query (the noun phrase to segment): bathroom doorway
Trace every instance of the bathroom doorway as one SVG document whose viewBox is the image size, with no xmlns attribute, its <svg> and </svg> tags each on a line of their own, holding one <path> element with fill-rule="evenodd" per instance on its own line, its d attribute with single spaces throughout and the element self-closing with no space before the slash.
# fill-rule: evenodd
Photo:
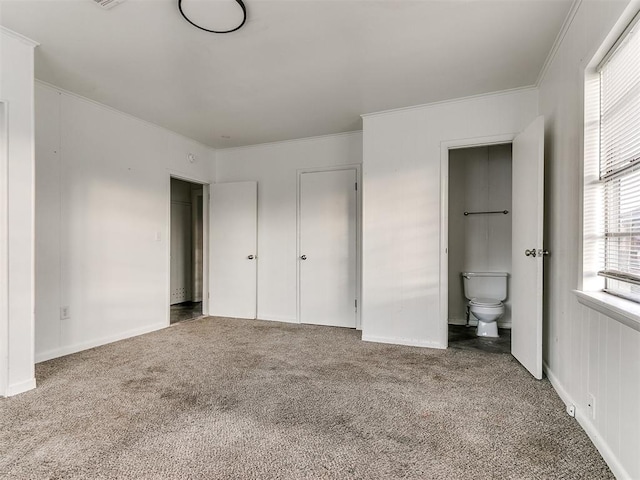
<svg viewBox="0 0 640 480">
<path fill-rule="evenodd" d="M 512 250 L 512 222 L 511 211 L 512 189 L 512 143 L 501 143 L 449 150 L 448 227 L 448 345 L 453 348 L 471 348 L 497 353 L 510 353 L 511 304 L 509 296 L 509 279 L 511 272 Z M 507 274 L 507 296 L 500 308 L 501 315 L 497 322 L 499 337 L 477 337 L 476 332 L 478 320 L 470 310 L 462 276 L 462 272 L 503 272 Z M 487 291 L 484 296 L 500 300 L 500 293 Z"/>
<path fill-rule="evenodd" d="M 201 317 L 203 313 L 204 247 L 204 190 L 203 185 L 176 178 L 171 178 L 170 247 L 170 324 Z"/>
<path fill-rule="evenodd" d="M 478 323 L 480 332 L 495 336 L 497 324 L 487 317 L 504 321 L 511 317 L 511 353 L 537 380 L 543 377 L 542 346 L 544 287 L 543 282 L 544 260 L 550 253 L 544 246 L 544 117 L 538 116 L 520 132 L 489 137 L 441 142 L 441 210 L 440 301 L 441 323 L 440 338 L 443 345 L 448 345 L 449 322 L 459 316 L 453 311 L 449 315 L 449 301 L 456 298 L 448 293 L 450 284 L 464 293 L 461 273 L 463 269 L 506 267 L 508 263 L 480 263 L 496 259 L 495 245 L 511 249 L 511 263 L 507 272 L 482 275 L 469 271 L 464 275 L 467 286 L 481 287 L 466 295 L 477 299 L 467 305 L 486 321 Z M 473 154 L 472 148 L 489 147 L 489 151 L 484 151 L 485 159 L 490 156 L 491 148 L 509 144 L 511 151 L 511 174 L 507 175 L 505 170 L 495 170 L 482 173 L 465 173 L 466 182 L 449 180 L 451 153 L 455 157 L 455 151 L 467 149 Z M 483 217 L 511 218 L 511 233 L 495 239 L 492 234 L 501 230 L 495 223 L 488 223 L 484 230 L 484 243 L 473 243 L 467 240 L 469 225 L 463 225 L 464 230 L 460 232 L 454 227 L 450 228 L 450 223 Z M 459 202 L 473 192 L 465 190 L 470 182 L 477 182 L 486 191 L 485 196 L 450 209 L 449 201 Z M 511 208 L 488 202 L 509 200 L 505 195 L 494 197 L 494 190 L 499 189 L 497 178 L 511 186 Z M 487 290 L 497 290 L 505 301 L 499 301 Z M 488 284 L 468 281 L 476 277 L 486 278 Z M 508 282 L 497 282 L 496 278 L 508 276 Z M 458 194 L 448 194 L 452 187 Z M 463 247 L 455 246 L 461 240 Z"/>
</svg>

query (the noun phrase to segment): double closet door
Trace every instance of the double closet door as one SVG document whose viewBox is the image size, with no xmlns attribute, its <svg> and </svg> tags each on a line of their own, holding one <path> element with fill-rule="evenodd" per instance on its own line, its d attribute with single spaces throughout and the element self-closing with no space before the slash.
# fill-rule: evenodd
<svg viewBox="0 0 640 480">
<path fill-rule="evenodd" d="M 291 251 L 291 263 L 282 264 L 283 269 L 293 268 L 295 261 L 298 269 L 297 292 L 298 320 L 302 323 L 356 328 L 357 272 L 357 169 L 348 169 L 301 173 L 298 178 L 298 253 Z M 210 300 L 211 315 L 243 318 L 257 318 L 257 271 L 259 263 L 257 247 L 257 182 L 234 182 L 215 184 L 211 187 Z M 269 235 L 267 227 L 262 234 Z"/>
</svg>

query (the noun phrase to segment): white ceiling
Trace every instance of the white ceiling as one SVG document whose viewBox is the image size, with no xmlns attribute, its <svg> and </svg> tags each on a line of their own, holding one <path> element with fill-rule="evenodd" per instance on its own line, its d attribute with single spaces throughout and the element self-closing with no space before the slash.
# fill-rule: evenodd
<svg viewBox="0 0 640 480">
<path fill-rule="evenodd" d="M 525 86 L 534 84 L 573 1 L 569 0 L 379 0 L 375 1 L 343 0 L 295 1 L 245 0 L 249 14 L 247 23 L 240 31 L 220 36 L 196 30 L 179 16 L 176 0 L 128 0 L 110 10 L 103 10 L 90 0 L 0 0 L 0 24 L 42 43 L 35 54 L 37 78 L 218 148 L 252 144 L 356 130 L 361 128 L 360 114 Z M 197 6 L 194 0 L 184 0 L 185 7 L 210 27 L 229 27 L 240 14 L 233 0 L 204 0 Z M 224 18 L 214 25 L 207 14 Z"/>
</svg>

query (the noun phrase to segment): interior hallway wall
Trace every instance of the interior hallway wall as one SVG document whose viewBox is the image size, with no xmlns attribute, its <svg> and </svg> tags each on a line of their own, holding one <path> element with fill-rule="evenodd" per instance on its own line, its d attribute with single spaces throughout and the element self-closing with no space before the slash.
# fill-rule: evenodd
<svg viewBox="0 0 640 480">
<path fill-rule="evenodd" d="M 511 143 L 481 147 L 457 149 L 449 151 L 449 240 L 448 244 L 449 274 L 448 280 L 449 300 L 448 308 L 449 322 L 455 324 L 466 324 L 466 308 L 468 301 L 465 297 L 461 272 L 504 272 L 511 273 L 511 260 L 512 218 L 511 214 L 512 180 Z M 504 314 L 497 323 L 502 328 L 511 328 L 511 304 L 508 290 Z M 464 212 L 489 211 L 504 211 L 509 211 L 508 215 L 496 214 L 464 215 Z M 471 318 L 474 325 L 478 321 Z"/>
<path fill-rule="evenodd" d="M 211 182 L 214 176 L 213 150 L 174 133 L 90 101 L 43 84 L 36 84 L 36 315 L 36 360 L 40 361 L 164 327 L 169 325 L 169 296 L 170 174 L 196 181 Z M 61 319 L 60 307 L 69 307 L 68 318 Z M 190 153 L 196 154 L 196 162 L 191 164 L 186 156 Z"/>
<path fill-rule="evenodd" d="M 538 109 L 536 89 L 524 89 L 368 115 L 364 116 L 363 199 L 363 289 L 362 304 L 363 340 L 442 348 L 447 346 L 447 326 L 441 310 L 440 268 L 441 248 L 441 157 L 443 142 L 519 133 L 536 118 Z"/>
<path fill-rule="evenodd" d="M 34 116 L 34 52 L 35 42 L 0 27 L 0 102 L 2 102 L 0 126 L 4 129 L 0 134 L 0 217 L 0 396 L 17 394 L 35 387 L 33 338 L 34 334 L 34 298 L 33 294 L 34 274 Z"/>
<path fill-rule="evenodd" d="M 216 182 L 258 181 L 258 284 L 257 315 L 258 319 L 297 322 L 297 169 L 361 164 L 362 158 L 362 132 L 343 134 L 216 151 Z"/>
<path fill-rule="evenodd" d="M 581 222 L 582 144 L 584 124 L 584 70 L 628 4 L 627 0 L 585 1 L 581 4 L 540 86 L 540 112 L 546 118 L 546 246 L 552 254 L 546 259 L 545 292 L 546 303 L 544 337 L 546 372 L 565 402 L 575 405 L 577 419 L 588 433 L 618 478 L 640 479 L 640 357 L 640 332 L 578 303 L 574 291 L 580 284 L 580 246 L 582 242 Z M 593 419 L 589 411 L 589 394 L 594 394 L 596 414 Z M 630 15 L 640 8 L 640 3 L 635 2 L 623 23 L 630 21 Z"/>
</svg>

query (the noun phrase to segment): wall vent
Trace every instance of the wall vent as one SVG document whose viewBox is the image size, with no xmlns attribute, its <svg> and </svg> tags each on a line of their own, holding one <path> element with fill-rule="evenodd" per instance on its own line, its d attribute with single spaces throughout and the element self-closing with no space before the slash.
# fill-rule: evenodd
<svg viewBox="0 0 640 480">
<path fill-rule="evenodd" d="M 110 9 L 115 6 L 121 3 L 126 0 L 93 0 L 93 2 L 97 5 L 98 5 L 104 9 Z"/>
</svg>

